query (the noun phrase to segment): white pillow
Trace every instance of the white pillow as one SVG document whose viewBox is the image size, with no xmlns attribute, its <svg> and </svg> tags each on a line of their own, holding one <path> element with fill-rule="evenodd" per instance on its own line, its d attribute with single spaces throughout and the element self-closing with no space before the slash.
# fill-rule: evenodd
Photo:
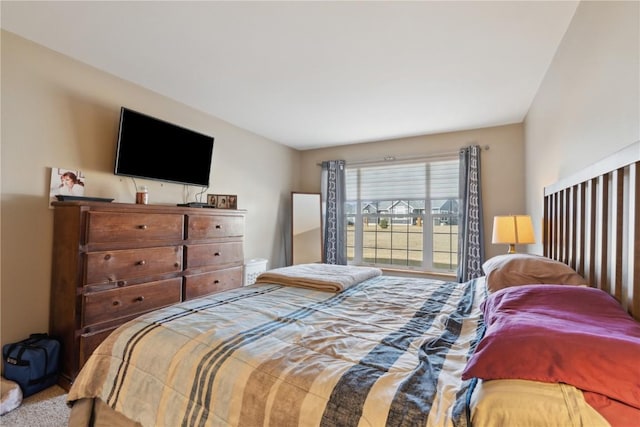
<svg viewBox="0 0 640 427">
<path fill-rule="evenodd" d="M 488 291 L 494 292 L 505 287 L 533 284 L 549 284 L 588 285 L 587 280 L 566 264 L 538 255 L 516 253 L 497 256 L 489 259 L 483 265 Z"/>
</svg>

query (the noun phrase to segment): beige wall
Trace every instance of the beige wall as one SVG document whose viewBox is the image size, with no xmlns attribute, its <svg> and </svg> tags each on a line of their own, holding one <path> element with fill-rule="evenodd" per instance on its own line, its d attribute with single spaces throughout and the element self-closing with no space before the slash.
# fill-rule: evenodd
<svg viewBox="0 0 640 427">
<path fill-rule="evenodd" d="M 525 212 L 524 177 L 524 144 L 522 124 L 514 124 L 466 131 L 415 137 L 384 141 L 304 151 L 300 165 L 301 171 L 308 171 L 301 178 L 299 191 L 320 192 L 319 182 L 320 170 L 318 164 L 325 160 L 336 160 L 340 159 L 348 161 L 381 160 L 386 156 L 404 157 L 425 156 L 450 152 L 457 152 L 458 148 L 472 144 L 477 144 L 483 147 L 488 146 L 488 150 L 483 149 L 481 156 L 482 191 L 484 207 L 485 253 L 486 258 L 506 252 L 506 248 L 491 244 L 492 223 L 494 215 L 500 215 Z M 526 250 L 525 246 L 518 250 Z"/>
<path fill-rule="evenodd" d="M 533 216 L 538 237 L 541 231 L 543 210 L 542 199 L 544 187 L 629 145 L 640 138 L 640 2 L 602 2 L 582 1 L 579 6 L 525 120 L 525 141 L 527 209 Z M 538 254 L 543 252 L 539 243 L 534 249 Z"/>
<path fill-rule="evenodd" d="M 124 105 L 214 136 L 215 140 L 210 193 L 238 194 L 238 208 L 247 209 L 245 258 L 266 258 L 273 267 L 285 265 L 285 235 L 288 231 L 289 199 L 295 183 L 296 164 L 299 152 L 236 127 L 137 86 L 87 66 L 4 31 L 2 35 L 1 151 L 2 217 L 1 232 L 1 342 L 5 343 L 48 329 L 53 215 L 48 206 L 50 167 L 81 169 L 86 173 L 86 196 L 114 197 L 117 202 L 133 203 L 135 190 L 131 179 L 112 175 L 119 110 Z M 137 184 L 148 184 L 151 204 L 174 204 L 194 200 L 194 186 L 187 196 L 182 185 L 137 179 Z"/>
</svg>

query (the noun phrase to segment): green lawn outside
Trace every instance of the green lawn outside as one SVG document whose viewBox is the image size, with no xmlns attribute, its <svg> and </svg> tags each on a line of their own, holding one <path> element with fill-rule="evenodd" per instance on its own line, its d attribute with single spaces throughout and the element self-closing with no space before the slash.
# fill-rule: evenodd
<svg viewBox="0 0 640 427">
<path fill-rule="evenodd" d="M 420 266 L 422 262 L 422 249 L 423 245 L 422 226 L 416 225 L 390 224 L 387 228 L 383 228 L 378 224 L 369 224 L 364 226 L 363 235 L 363 255 L 364 261 L 373 263 L 403 266 Z M 458 225 L 433 225 L 433 263 L 436 268 L 448 270 L 455 269 L 457 265 Z M 351 225 L 347 227 L 347 255 L 349 259 L 353 259 L 354 253 L 354 240 L 355 226 Z"/>
</svg>

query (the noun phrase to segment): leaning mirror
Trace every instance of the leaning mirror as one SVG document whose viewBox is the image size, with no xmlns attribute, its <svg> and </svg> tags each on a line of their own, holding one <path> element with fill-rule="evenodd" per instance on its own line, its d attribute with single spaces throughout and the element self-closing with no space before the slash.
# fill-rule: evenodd
<svg viewBox="0 0 640 427">
<path fill-rule="evenodd" d="M 322 262 L 322 236 L 321 201 L 319 193 L 306 193 L 292 192 L 292 265 L 298 264 Z"/>
</svg>

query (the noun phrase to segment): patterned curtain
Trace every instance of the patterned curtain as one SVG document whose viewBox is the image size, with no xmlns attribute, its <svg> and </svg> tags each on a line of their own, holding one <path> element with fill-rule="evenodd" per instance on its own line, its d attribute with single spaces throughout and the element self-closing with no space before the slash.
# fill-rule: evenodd
<svg viewBox="0 0 640 427">
<path fill-rule="evenodd" d="M 461 207 L 459 211 L 459 250 L 457 277 L 458 282 L 464 282 L 483 275 L 482 265 L 484 261 L 484 239 L 482 205 L 481 188 L 480 157 L 481 147 L 476 145 L 462 148 L 460 152 L 460 187 Z"/>
<path fill-rule="evenodd" d="M 321 189 L 323 208 L 323 246 L 324 250 L 323 257 L 323 262 L 329 264 L 347 265 L 346 248 L 346 230 L 344 212 L 344 205 L 346 193 L 345 174 L 345 161 L 341 160 L 322 162 Z"/>
</svg>

